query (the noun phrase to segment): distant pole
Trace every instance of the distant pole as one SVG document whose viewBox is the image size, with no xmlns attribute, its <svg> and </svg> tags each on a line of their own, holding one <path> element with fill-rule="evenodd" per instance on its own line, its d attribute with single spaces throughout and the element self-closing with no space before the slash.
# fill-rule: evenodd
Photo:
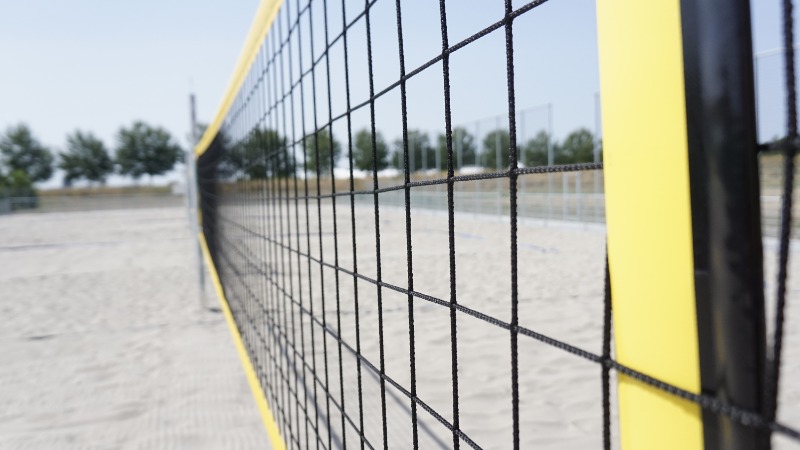
<svg viewBox="0 0 800 450">
<path fill-rule="evenodd" d="M 199 226 L 198 202 L 199 198 L 197 194 L 197 178 L 196 167 L 194 157 L 194 148 L 198 143 L 200 138 L 197 132 L 196 105 L 195 95 L 192 92 L 189 99 L 190 105 L 190 127 L 191 147 L 186 155 L 187 177 L 187 184 L 186 193 L 189 204 L 190 224 L 196 246 L 197 252 L 198 275 L 200 304 L 202 309 L 207 309 L 205 294 L 204 268 L 203 255 L 198 236 L 200 231 Z"/>
<path fill-rule="evenodd" d="M 442 165 L 443 163 L 441 156 L 441 148 L 439 148 L 438 144 L 435 140 L 435 146 L 433 147 L 435 159 L 436 173 L 435 178 L 439 178 L 443 169 Z M 434 201 L 432 204 L 432 209 L 436 209 L 437 207 L 436 199 L 439 198 L 438 192 L 444 187 L 436 184 L 433 188 L 436 192 L 433 196 Z M 451 154 L 458 151 L 455 147 L 452 130 L 451 131 Z M 446 144 L 446 137 L 445 140 L 445 151 L 447 151 Z M 448 163 L 445 160 L 444 165 L 447 166 Z M 457 172 L 457 168 L 454 167 L 454 172 Z M 446 166 L 443 171 L 448 171 Z M 453 163 L 456 165 L 457 161 Z M 455 192 L 454 195 L 458 196 Z M 456 187 L 456 193 L 458 190 Z"/>
<path fill-rule="evenodd" d="M 547 166 L 553 166 L 554 164 L 553 146 L 552 144 L 553 138 L 553 103 L 548 103 L 548 129 L 547 152 Z M 552 217 L 552 203 L 553 181 L 553 174 L 548 171 L 547 178 L 548 183 L 547 200 L 547 214 L 545 222 Z"/>
<path fill-rule="evenodd" d="M 475 124 L 475 139 L 479 141 L 476 146 L 476 169 L 483 173 L 483 168 L 481 164 L 483 161 L 483 155 L 485 150 L 480 139 L 480 123 L 476 121 Z M 482 181 L 478 180 L 475 183 L 475 188 L 473 197 L 475 202 L 475 207 L 474 211 L 476 215 L 480 212 L 479 208 L 482 202 L 481 193 L 481 185 Z"/>
<path fill-rule="evenodd" d="M 189 218 L 189 223 L 193 230 L 197 227 L 193 226 L 197 220 L 197 216 L 193 214 L 195 206 L 194 199 L 194 193 L 192 187 L 194 178 L 193 175 L 193 158 L 194 148 L 197 143 L 197 138 L 195 132 L 196 121 L 195 112 L 195 99 L 194 94 L 190 94 L 190 147 L 185 155 L 186 173 L 186 194 L 187 207 Z"/>
<path fill-rule="evenodd" d="M 423 146 L 421 148 L 422 167 L 423 173 L 426 173 L 428 169 L 428 164 L 427 166 L 429 154 L 428 156 L 428 149 L 429 148 L 427 148 Z"/>
<path fill-rule="evenodd" d="M 496 172 L 500 172 L 502 167 L 501 162 L 501 126 L 502 116 L 498 116 L 496 119 L 495 146 Z M 500 178 L 496 178 L 495 188 L 496 198 L 496 215 L 499 221 L 502 212 L 501 207 L 501 190 L 502 190 Z"/>
<path fill-rule="evenodd" d="M 456 128 L 456 141 L 457 163 L 457 167 L 458 167 L 457 171 L 460 176 L 464 165 L 463 156 L 463 150 L 462 146 L 463 136 L 463 130 L 460 128 Z M 459 189 L 460 191 L 460 184 Z"/>
<path fill-rule="evenodd" d="M 601 125 L 600 96 L 599 92 L 596 92 L 594 98 L 595 102 L 594 113 L 595 118 L 594 129 L 594 154 L 593 163 L 601 163 L 601 154 L 600 156 L 601 144 L 600 138 L 601 130 Z M 594 220 L 600 216 L 598 202 L 600 194 L 600 182 L 599 171 L 594 171 L 594 198 L 592 199 Z"/>
<path fill-rule="evenodd" d="M 524 217 L 525 216 L 526 196 L 526 176 L 521 177 L 521 188 L 518 194 L 518 198 L 520 215 Z M 520 131 L 517 137 L 517 142 L 527 142 L 527 139 L 525 123 L 525 111 L 521 110 L 519 113 L 519 119 L 518 123 Z M 527 161 L 525 148 L 521 145 L 518 145 L 519 151 L 519 158 L 522 167 L 527 167 Z"/>
<path fill-rule="evenodd" d="M 441 173 L 442 169 L 441 152 L 439 148 L 435 148 L 434 150 L 435 154 L 435 161 L 436 171 Z M 452 132 L 451 134 L 451 150 L 452 148 Z M 446 168 L 445 171 L 447 170 Z"/>
</svg>

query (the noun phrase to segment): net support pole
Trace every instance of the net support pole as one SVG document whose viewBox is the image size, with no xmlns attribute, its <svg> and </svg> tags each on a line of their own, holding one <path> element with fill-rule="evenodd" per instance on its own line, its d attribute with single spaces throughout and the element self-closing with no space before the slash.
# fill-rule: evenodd
<svg viewBox="0 0 800 450">
<path fill-rule="evenodd" d="M 196 163 L 193 152 L 187 152 L 187 184 L 186 191 L 190 220 L 191 229 L 194 235 L 198 234 L 200 230 L 198 207 L 198 196 Z M 201 309 L 206 311 L 207 307 L 205 289 L 205 271 L 201 246 L 199 240 L 196 245 L 197 253 L 197 258 L 199 297 Z M 199 139 L 197 127 L 196 108 L 196 98 L 194 94 L 190 94 L 190 135 L 192 147 L 198 144 Z"/>
<path fill-rule="evenodd" d="M 616 358 L 619 363 L 682 389 L 757 412 L 763 412 L 765 344 L 761 241 L 749 7 L 747 0 L 597 0 L 607 226 Z M 620 442 L 623 449 L 649 448 L 720 449 L 769 448 L 762 430 L 748 427 L 624 375 L 618 377 Z"/>
</svg>

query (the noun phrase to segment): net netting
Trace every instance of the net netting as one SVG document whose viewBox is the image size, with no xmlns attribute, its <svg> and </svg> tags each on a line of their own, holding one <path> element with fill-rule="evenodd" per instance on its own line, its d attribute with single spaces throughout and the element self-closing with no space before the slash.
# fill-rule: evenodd
<svg viewBox="0 0 800 450">
<path fill-rule="evenodd" d="M 800 431 L 776 421 L 778 370 L 772 370 L 770 411 L 748 411 L 709 396 L 689 392 L 621 365 L 612 356 L 611 305 L 604 232 L 602 150 L 595 84 L 581 97 L 586 114 L 559 144 L 553 123 L 554 105 L 528 97 L 535 71 L 527 63 L 537 58 L 534 48 L 541 45 L 529 31 L 553 19 L 542 0 L 527 2 L 487 2 L 471 11 L 458 1 L 415 3 L 397 0 L 285 0 L 220 128 L 197 166 L 203 229 L 232 313 L 288 448 L 526 448 L 549 445 L 561 448 L 611 448 L 615 440 L 614 377 L 623 374 L 745 425 L 800 441 Z M 792 164 L 796 140 L 796 111 L 790 108 L 781 217 L 773 364 L 780 367 L 791 222 Z M 795 108 L 794 72 L 788 74 L 787 106 Z M 788 46 L 786 67 L 793 71 L 793 49 Z"/>
</svg>

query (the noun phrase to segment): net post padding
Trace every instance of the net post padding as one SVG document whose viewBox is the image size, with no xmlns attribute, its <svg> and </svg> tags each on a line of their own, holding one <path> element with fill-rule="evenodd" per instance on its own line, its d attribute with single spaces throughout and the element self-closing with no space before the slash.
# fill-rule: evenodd
<svg viewBox="0 0 800 450">
<path fill-rule="evenodd" d="M 762 271 L 749 14 L 747 2 L 674 0 L 652 2 L 610 0 L 597 3 L 604 146 L 604 158 L 609 257 L 616 357 L 619 363 L 688 391 L 703 394 L 757 413 L 762 411 L 765 343 Z M 738 424 L 620 373 L 618 383 L 620 439 L 623 448 L 764 448 L 764 430 Z"/>
<path fill-rule="evenodd" d="M 604 161 L 609 263 L 612 299 L 616 358 L 620 363 L 693 393 L 700 393 L 700 374 L 695 307 L 690 194 L 680 10 L 678 0 L 651 2 L 611 0 L 597 3 L 604 146 Z M 620 435 L 622 448 L 668 448 L 699 449 L 704 445 L 700 407 L 620 374 L 618 380 Z"/>
</svg>

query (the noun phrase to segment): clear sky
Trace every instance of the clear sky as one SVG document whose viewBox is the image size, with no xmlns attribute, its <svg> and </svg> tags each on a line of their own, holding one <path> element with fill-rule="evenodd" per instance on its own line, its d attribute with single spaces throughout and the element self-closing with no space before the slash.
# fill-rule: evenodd
<svg viewBox="0 0 800 450">
<path fill-rule="evenodd" d="M 0 130 L 19 122 L 28 123 L 39 138 L 56 151 L 62 146 L 66 134 L 78 128 L 94 132 L 112 149 L 117 129 L 138 119 L 165 127 L 187 147 L 189 91 L 197 93 L 199 120 L 212 120 L 250 25 L 258 1 L 186 0 L 140 0 L 129 2 L 90 0 L 5 0 L 0 18 Z M 594 0 L 553 0 L 515 20 L 517 106 L 519 110 L 552 103 L 552 130 L 557 139 L 579 126 L 595 129 L 595 95 L 598 85 Z M 477 120 L 506 113 L 505 89 L 481 89 L 487 86 L 506 86 L 502 29 L 455 53 L 451 60 L 454 125 L 474 125 Z M 407 72 L 436 55 L 440 44 L 438 2 L 431 0 L 403 0 Z M 426 71 L 409 82 L 409 126 L 432 132 L 444 128 L 440 69 Z M 764 139 L 778 135 L 783 130 L 781 57 L 773 55 L 759 60 L 760 133 Z M 448 4 L 450 44 L 501 18 L 502 0 L 450 0 Z M 753 0 L 754 48 L 757 53 L 781 46 L 779 1 Z M 375 53 L 376 91 L 394 81 L 398 75 L 395 28 L 373 30 Z M 377 103 L 378 126 L 390 141 L 399 135 L 399 95 L 390 94 Z M 353 101 L 366 96 L 365 60 L 351 65 Z M 547 108 L 538 108 L 525 115 L 527 134 L 547 126 Z M 391 20 L 395 2 L 380 0 L 373 9 L 374 23 Z M 343 105 L 343 90 L 337 87 L 337 62 L 332 60 L 334 109 Z M 363 29 L 353 28 L 350 53 L 364 49 Z M 350 15 L 361 1 L 347 0 Z M 480 123 L 483 130 L 496 124 L 494 118 Z M 368 117 L 356 113 L 355 120 L 366 125 Z M 331 35 L 342 25 L 332 20 Z M 515 0 L 515 8 L 527 2 Z"/>
<path fill-rule="evenodd" d="M 257 0 L 240 1 L 208 0 L 146 0 L 126 1 L 78 0 L 3 0 L 0 18 L 0 130 L 21 121 L 27 123 L 45 144 L 56 150 L 63 146 L 66 134 L 78 128 L 94 132 L 112 148 L 117 129 L 138 119 L 165 127 L 186 147 L 189 128 L 188 95 L 192 86 L 198 97 L 199 117 L 208 119 L 213 116 L 232 71 L 257 5 Z"/>
</svg>

